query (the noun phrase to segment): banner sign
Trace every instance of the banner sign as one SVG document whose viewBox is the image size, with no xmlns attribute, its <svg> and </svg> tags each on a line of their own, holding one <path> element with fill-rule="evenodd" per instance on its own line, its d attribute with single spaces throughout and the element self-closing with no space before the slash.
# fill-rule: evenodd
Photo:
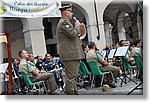
<svg viewBox="0 0 150 102">
<path fill-rule="evenodd" d="M 59 10 L 59 9 L 61 6 L 61 1 L 59 0 L 0 0 L 0 17 L 20 17 L 27 18 L 44 17 L 60 17 L 61 15 L 61 14 Z"/>
</svg>

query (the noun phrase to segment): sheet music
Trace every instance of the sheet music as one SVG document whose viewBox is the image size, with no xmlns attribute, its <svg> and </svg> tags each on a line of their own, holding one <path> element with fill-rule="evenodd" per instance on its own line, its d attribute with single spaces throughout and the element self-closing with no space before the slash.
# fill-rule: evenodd
<svg viewBox="0 0 150 102">
<path fill-rule="evenodd" d="M 111 51 L 110 49 L 110 52 L 108 56 L 109 59 L 113 58 L 113 57 L 115 53 L 116 49 L 112 49 Z"/>
<path fill-rule="evenodd" d="M 101 53 L 102 57 L 105 58 L 106 56 L 106 50 L 103 50 Z"/>
<path fill-rule="evenodd" d="M 116 56 L 125 56 L 128 50 L 129 46 L 125 46 L 121 47 L 118 47 L 116 52 L 115 55 Z"/>
<path fill-rule="evenodd" d="M 4 64 L 0 64 L 0 73 L 5 73 L 8 66 L 8 63 L 2 63 Z"/>
</svg>

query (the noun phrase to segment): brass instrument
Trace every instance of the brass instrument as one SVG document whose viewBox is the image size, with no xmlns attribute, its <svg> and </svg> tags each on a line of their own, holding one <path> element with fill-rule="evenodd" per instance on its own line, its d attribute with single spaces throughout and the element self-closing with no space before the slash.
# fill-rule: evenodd
<svg viewBox="0 0 150 102">
<path fill-rule="evenodd" d="M 86 33 L 86 28 L 84 24 L 82 23 L 81 22 L 80 29 L 80 33 L 81 35 L 85 35 Z"/>
</svg>

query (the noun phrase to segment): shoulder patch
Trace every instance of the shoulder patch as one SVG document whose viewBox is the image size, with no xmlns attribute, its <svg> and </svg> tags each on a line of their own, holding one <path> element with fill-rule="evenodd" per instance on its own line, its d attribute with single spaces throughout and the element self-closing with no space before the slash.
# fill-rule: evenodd
<svg viewBox="0 0 150 102">
<path fill-rule="evenodd" d="M 68 28 L 71 26 L 67 25 L 64 27 Z"/>
<path fill-rule="evenodd" d="M 62 24 L 63 27 L 68 29 L 72 27 L 71 26 L 67 21 L 64 21 Z"/>
</svg>

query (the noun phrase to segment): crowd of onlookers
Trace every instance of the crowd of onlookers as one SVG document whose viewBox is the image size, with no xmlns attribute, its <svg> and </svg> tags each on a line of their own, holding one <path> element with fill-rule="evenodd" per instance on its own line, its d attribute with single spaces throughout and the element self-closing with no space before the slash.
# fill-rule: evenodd
<svg viewBox="0 0 150 102">
<path fill-rule="evenodd" d="M 138 39 L 134 43 L 130 43 L 130 42 L 126 40 L 122 40 L 114 46 L 109 47 L 107 44 L 103 50 L 107 51 L 105 56 L 100 55 L 102 51 L 99 51 L 99 50 L 94 42 L 89 42 L 91 43 L 87 44 L 82 45 L 82 46 L 84 53 L 84 59 L 80 60 L 83 62 L 84 62 L 87 67 L 89 71 L 91 71 L 89 67 L 88 62 L 93 61 L 95 61 L 99 67 L 102 71 L 110 71 L 113 73 L 113 77 L 116 78 L 122 73 L 122 69 L 115 63 L 115 56 L 113 59 L 109 59 L 108 57 L 110 50 L 115 49 L 119 47 L 125 46 L 129 46 L 129 49 L 125 57 L 127 60 L 131 65 L 135 65 L 135 62 L 133 57 L 131 56 L 139 56 L 142 60 L 143 58 L 143 45 L 142 41 Z M 38 55 L 35 57 L 34 58 L 33 54 L 28 54 L 28 56 L 27 61 L 33 64 L 39 72 L 48 73 L 52 73 L 54 77 L 56 83 L 58 87 L 57 88 L 61 89 L 61 91 L 65 90 L 63 89 L 65 85 L 65 74 L 63 62 L 62 62 L 60 57 L 59 54 L 57 54 L 53 55 L 48 53 L 44 55 L 46 56 Z M 19 69 L 20 59 L 16 58 L 14 58 L 12 62 L 13 64 L 13 88 L 15 93 L 22 92 L 24 93 L 26 89 L 25 88 L 26 84 L 24 83 L 24 79 Z M 5 74 L 5 77 L 4 92 L 8 92 L 9 78 L 9 76 L 8 69 Z M 113 82 L 112 76 L 110 76 L 108 75 L 105 82 L 104 83 L 109 85 L 110 87 L 115 88 L 116 86 Z M 95 79 L 95 87 L 99 87 L 100 86 L 99 77 L 100 76 L 96 76 Z M 4 60 L 3 63 L 6 63 L 7 61 L 8 60 Z M 110 61 L 114 63 L 112 63 L 110 65 Z M 89 78 L 87 78 L 88 80 L 89 82 Z"/>
</svg>

